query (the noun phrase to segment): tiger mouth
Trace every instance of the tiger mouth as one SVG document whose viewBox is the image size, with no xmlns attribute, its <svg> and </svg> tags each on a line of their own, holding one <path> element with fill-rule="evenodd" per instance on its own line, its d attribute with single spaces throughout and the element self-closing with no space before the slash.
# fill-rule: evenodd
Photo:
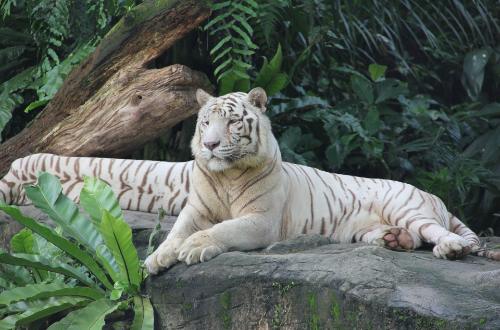
<svg viewBox="0 0 500 330">
<path fill-rule="evenodd" d="M 214 160 L 218 160 L 220 161 L 229 160 L 225 157 L 216 155 L 213 153 L 212 152 L 210 156 L 207 160 L 207 161 Z"/>
<path fill-rule="evenodd" d="M 227 154 L 220 154 L 219 152 L 215 151 L 216 152 L 212 151 L 208 154 L 210 155 L 205 155 L 206 162 L 207 161 L 215 160 L 222 161 L 229 163 L 232 163 L 241 159 L 250 154 L 248 153 L 241 153 L 239 152 Z"/>
<path fill-rule="evenodd" d="M 240 159 L 240 157 L 237 157 L 233 155 L 223 156 L 219 156 L 212 154 L 209 159 L 206 160 L 209 161 L 215 161 L 224 162 L 228 164 L 234 163 L 236 161 Z"/>
</svg>

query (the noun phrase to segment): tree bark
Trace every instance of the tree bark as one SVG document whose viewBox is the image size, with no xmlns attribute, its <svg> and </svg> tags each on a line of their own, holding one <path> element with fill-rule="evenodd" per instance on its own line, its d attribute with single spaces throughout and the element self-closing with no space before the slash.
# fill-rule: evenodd
<svg viewBox="0 0 500 330">
<path fill-rule="evenodd" d="M 136 7 L 121 20 L 103 39 L 93 54 L 72 71 L 61 88 L 48 105 L 32 123 L 17 135 L 0 145 L 0 174 L 5 173 L 13 160 L 32 153 L 43 152 L 75 156 L 92 156 L 115 157 L 129 153 L 146 142 L 163 134 L 167 129 L 197 112 L 198 107 L 195 100 L 196 88 L 213 89 L 205 75 L 181 65 L 176 64 L 162 68 L 153 68 L 154 60 L 190 31 L 198 26 L 210 15 L 210 10 L 204 2 L 193 0 L 156 0 L 146 2 Z"/>
</svg>

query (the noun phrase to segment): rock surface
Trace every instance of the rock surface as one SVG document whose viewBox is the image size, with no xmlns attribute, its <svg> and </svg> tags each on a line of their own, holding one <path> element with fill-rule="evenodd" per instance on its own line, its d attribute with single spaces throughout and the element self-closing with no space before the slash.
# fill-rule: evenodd
<svg viewBox="0 0 500 330">
<path fill-rule="evenodd" d="M 167 271 L 149 278 L 146 287 L 157 313 L 157 329 L 409 329 L 500 329 L 500 263 L 472 256 L 459 261 L 438 260 L 433 257 L 430 251 L 396 252 L 379 247 L 360 244 L 328 244 L 328 240 L 320 237 L 310 236 L 282 242 L 260 252 L 231 252 L 223 254 L 208 262 L 188 267 L 181 263 Z M 491 245 L 500 241 L 492 239 Z"/>
</svg>

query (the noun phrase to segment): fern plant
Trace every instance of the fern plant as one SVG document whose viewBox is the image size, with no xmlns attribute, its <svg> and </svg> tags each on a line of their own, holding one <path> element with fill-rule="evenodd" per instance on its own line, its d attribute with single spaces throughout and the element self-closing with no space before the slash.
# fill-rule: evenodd
<svg viewBox="0 0 500 330">
<path fill-rule="evenodd" d="M 258 3 L 258 11 L 257 22 L 255 26 L 255 34 L 258 40 L 263 39 L 268 47 L 273 47 L 273 40 L 278 39 L 278 31 L 275 29 L 284 18 L 286 9 L 291 5 L 291 0 L 286 0 L 264 1 L 260 0 Z"/>
<path fill-rule="evenodd" d="M 257 16 L 258 4 L 253 0 L 230 0 L 213 4 L 212 9 L 215 13 L 212 19 L 205 25 L 204 29 L 218 42 L 209 50 L 212 57 L 212 61 L 215 65 L 214 74 L 219 85 L 220 93 L 224 94 L 234 90 L 240 90 L 245 91 L 250 88 L 249 81 L 250 77 L 248 71 L 252 66 L 249 62 L 249 58 L 253 55 L 258 47 L 252 40 L 254 31 L 251 25 Z"/>
<path fill-rule="evenodd" d="M 140 286 L 145 277 L 135 248 L 132 242 L 131 229 L 124 220 L 117 200 L 110 187 L 98 179 L 86 178 L 80 196 L 81 205 L 89 214 L 89 219 L 80 213 L 76 204 L 62 194 L 62 188 L 57 177 L 43 172 L 38 178 L 38 184 L 26 187 L 26 193 L 36 207 L 48 215 L 59 227 L 55 230 L 21 214 L 17 207 L 1 204 L 0 209 L 27 228 L 12 237 L 11 244 L 11 254 L 0 250 L 0 260 L 2 272 L 0 276 L 0 285 L 4 290 L 0 295 L 0 329 L 10 329 L 33 325 L 42 321 L 57 313 L 67 313 L 62 319 L 50 325 L 48 329 L 99 329 L 103 327 L 107 316 L 117 310 L 128 310 L 131 306 L 135 314 L 131 329 L 153 329 L 154 319 L 153 310 L 148 298 L 140 296 Z"/>
<path fill-rule="evenodd" d="M 282 56 L 281 46 L 270 45 L 274 27 L 277 23 L 285 7 L 289 5 L 289 0 L 282 0 L 271 2 L 248 0 L 233 0 L 218 2 L 212 5 L 213 15 L 204 28 L 214 42 L 214 46 L 210 49 L 210 55 L 215 68 L 213 72 L 219 87 L 219 94 L 224 94 L 235 91 L 247 92 L 252 87 L 263 87 L 269 95 L 273 95 L 285 87 L 288 82 L 287 75 L 281 72 Z M 259 47 L 253 40 L 258 39 L 272 49 L 277 49 L 270 63 L 264 56 L 259 72 L 255 71 L 255 52 Z"/>
</svg>

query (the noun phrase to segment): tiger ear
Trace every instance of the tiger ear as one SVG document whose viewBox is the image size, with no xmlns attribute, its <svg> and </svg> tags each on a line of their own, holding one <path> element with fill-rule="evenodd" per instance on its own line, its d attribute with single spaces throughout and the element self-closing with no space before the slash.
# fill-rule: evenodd
<svg viewBox="0 0 500 330">
<path fill-rule="evenodd" d="M 260 87 L 256 87 L 251 90 L 248 94 L 248 99 L 251 104 L 258 108 L 263 112 L 267 111 L 266 110 L 267 97 L 266 93 L 264 89 Z"/>
<path fill-rule="evenodd" d="M 196 93 L 196 97 L 197 101 L 200 106 L 201 107 L 205 105 L 213 96 L 212 96 L 206 92 L 202 89 L 197 89 Z"/>
</svg>

